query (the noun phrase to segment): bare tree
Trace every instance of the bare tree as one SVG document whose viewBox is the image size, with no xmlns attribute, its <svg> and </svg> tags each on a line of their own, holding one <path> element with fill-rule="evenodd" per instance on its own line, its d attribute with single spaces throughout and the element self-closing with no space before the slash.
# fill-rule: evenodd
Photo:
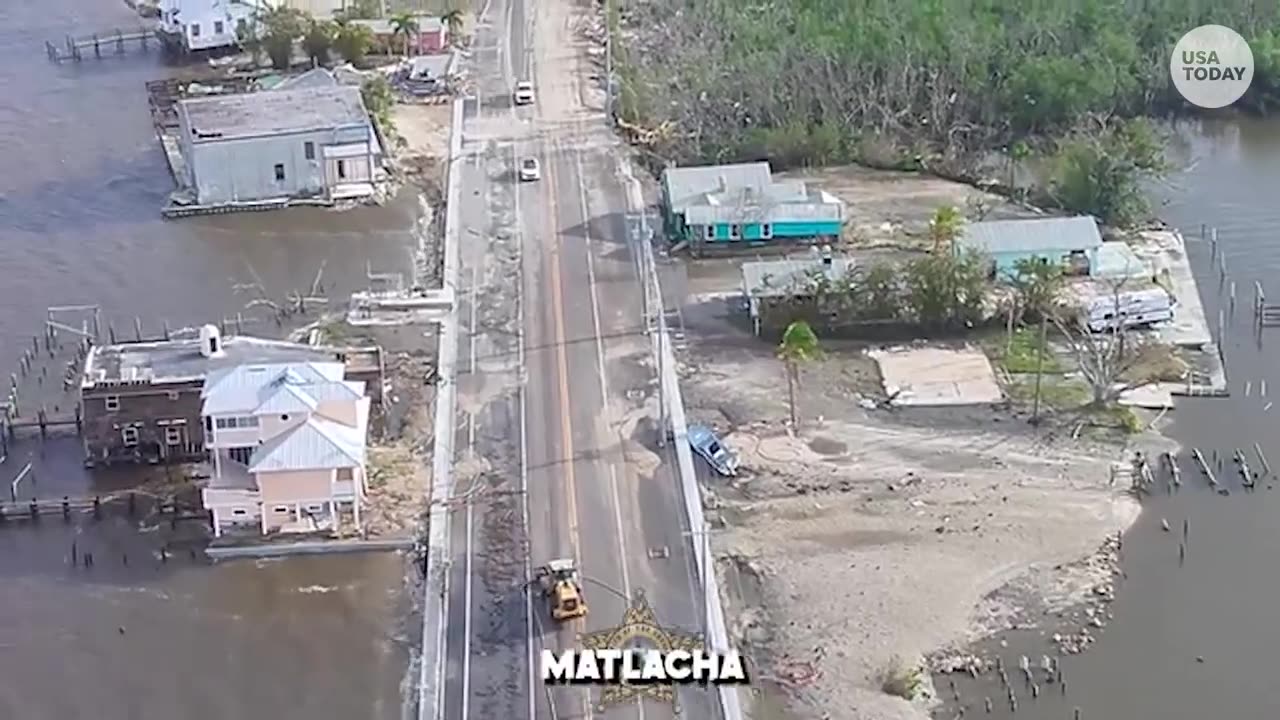
<svg viewBox="0 0 1280 720">
<path fill-rule="evenodd" d="M 1123 280 L 1112 284 L 1111 291 L 1113 310 L 1108 320 L 1109 328 L 1095 333 L 1088 326 L 1088 309 L 1079 317 L 1065 317 L 1059 312 L 1051 316 L 1054 325 L 1061 334 L 1078 366 L 1080 374 L 1091 389 L 1091 406 L 1104 407 L 1114 402 L 1125 392 L 1157 382 L 1169 373 L 1174 360 L 1170 347 L 1153 339 L 1148 335 L 1133 332 L 1125 322 L 1123 296 Z"/>
</svg>

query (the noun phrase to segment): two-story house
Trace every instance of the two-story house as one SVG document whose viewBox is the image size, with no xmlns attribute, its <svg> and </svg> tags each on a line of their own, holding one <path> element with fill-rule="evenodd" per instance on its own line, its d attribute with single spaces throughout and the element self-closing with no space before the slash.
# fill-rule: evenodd
<svg viewBox="0 0 1280 720">
<path fill-rule="evenodd" d="M 174 51 L 185 53 L 227 50 L 238 48 L 240 43 L 247 39 L 250 27 L 256 20 L 259 3 L 246 0 L 160 0 L 160 21 L 157 33 L 161 40 Z"/>
<path fill-rule="evenodd" d="M 203 430 L 213 469 L 212 478 L 202 494 L 204 507 L 210 511 L 216 537 L 231 526 L 258 525 L 262 533 L 340 530 L 348 520 L 359 530 L 361 505 L 366 491 L 366 446 L 370 406 L 363 382 L 344 380 L 345 367 L 340 361 L 239 365 L 210 373 L 201 392 Z"/>
</svg>

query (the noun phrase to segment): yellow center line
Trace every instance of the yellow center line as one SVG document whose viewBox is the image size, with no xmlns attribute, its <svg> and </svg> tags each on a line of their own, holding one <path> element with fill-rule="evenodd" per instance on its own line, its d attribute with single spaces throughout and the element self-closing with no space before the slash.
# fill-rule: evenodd
<svg viewBox="0 0 1280 720">
<path fill-rule="evenodd" d="M 551 269 L 551 283 L 554 335 L 557 358 L 557 370 L 561 412 L 561 429 L 564 446 L 563 462 L 566 484 L 570 542 L 572 552 L 581 572 L 585 573 L 581 560 L 574 466 L 573 460 L 574 456 L 569 396 L 567 354 L 564 323 L 564 306 L 560 262 L 563 255 L 563 244 L 558 225 L 557 183 L 552 161 L 545 163 L 549 190 L 548 195 L 549 227 L 553 241 Z M 583 716 L 588 719 L 592 716 L 589 691 L 583 694 Z M 576 635 L 580 635 L 585 632 L 585 618 L 576 618 L 571 625 Z"/>
</svg>

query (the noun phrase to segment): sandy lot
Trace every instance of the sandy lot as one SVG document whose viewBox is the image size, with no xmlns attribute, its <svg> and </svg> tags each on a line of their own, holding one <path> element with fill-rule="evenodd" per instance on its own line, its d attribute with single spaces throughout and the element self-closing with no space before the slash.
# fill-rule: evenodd
<svg viewBox="0 0 1280 720">
<path fill-rule="evenodd" d="M 392 118 L 397 131 L 407 143 L 406 156 L 426 156 L 442 161 L 447 158 L 451 128 L 452 112 L 451 103 L 400 103 L 395 106 L 392 113 Z"/>
<path fill-rule="evenodd" d="M 391 327 L 355 328 L 340 321 L 323 324 L 323 335 L 333 344 L 358 345 L 373 343 L 382 345 L 389 389 L 387 411 L 380 415 L 376 435 L 369 444 L 369 494 L 363 516 L 366 532 L 370 537 L 402 535 L 420 530 L 430 498 L 430 454 L 434 423 L 436 332 L 434 325 Z"/>
<path fill-rule="evenodd" d="M 937 208 L 950 205 L 960 209 L 970 222 L 1040 216 L 1038 211 L 1016 204 L 1005 197 L 981 191 L 969 185 L 912 172 L 884 171 L 851 165 L 777 174 L 782 179 L 800 179 L 834 194 L 846 203 L 847 221 L 846 240 L 853 247 L 870 247 L 890 243 L 922 247 L 930 219 Z"/>
<path fill-rule="evenodd" d="M 1076 563 L 1069 573 L 1050 571 L 1086 558 L 1137 517 L 1139 505 L 1110 481 L 1112 460 L 1127 452 L 1118 445 L 1071 439 L 1070 432 L 1043 427 L 1038 434 L 1001 407 L 865 409 L 884 397 L 877 365 L 860 347 L 827 345 L 827 358 L 805 368 L 799 398 L 800 431 L 793 437 L 784 428 L 787 410 L 783 371 L 771 347 L 725 329 L 713 342 L 693 331 L 682 383 L 690 419 L 715 425 L 742 457 L 744 475 L 730 484 L 714 480 L 707 489 L 707 503 L 725 523 L 715 543 L 731 610 L 730 624 L 755 658 L 761 679 L 776 681 L 764 695 L 767 716 L 870 720 L 926 717 L 926 698 L 911 703 L 883 692 L 882 672 L 899 657 L 909 666 L 920 666 L 927 654 L 963 645 L 1030 612 L 1021 599 L 1030 596 L 1059 607 L 1110 580 L 1107 562 Z M 784 682 L 810 669 L 818 673 L 810 682 Z M 1019 593 L 995 592 L 1015 580 Z"/>
</svg>

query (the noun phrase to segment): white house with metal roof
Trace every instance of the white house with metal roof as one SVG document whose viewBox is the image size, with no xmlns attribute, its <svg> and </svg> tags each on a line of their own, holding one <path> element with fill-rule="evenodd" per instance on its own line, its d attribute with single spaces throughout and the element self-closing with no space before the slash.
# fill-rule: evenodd
<svg viewBox="0 0 1280 720">
<path fill-rule="evenodd" d="M 995 278 L 1007 279 L 1015 275 L 1017 263 L 1027 259 L 1037 259 L 1043 262 L 1060 265 L 1068 274 L 1094 275 L 1100 267 L 1099 253 L 1104 243 L 1095 219 L 1089 216 L 1019 219 L 971 223 L 964 226 L 955 244 L 956 251 L 978 251 L 989 257 L 993 265 Z"/>
<path fill-rule="evenodd" d="M 287 87 L 264 91 L 186 99 L 178 102 L 179 146 L 187 172 L 182 184 L 192 191 L 196 205 L 213 206 L 297 198 L 341 199 L 367 197 L 375 193 L 375 184 L 385 176 L 381 168 L 382 147 L 357 87 L 324 83 L 319 86 Z"/>
<path fill-rule="evenodd" d="M 341 529 L 347 519 L 359 530 L 361 506 L 366 490 L 366 446 L 370 407 L 363 382 L 344 380 L 346 369 L 341 362 L 309 362 L 232 366 L 208 374 L 201 395 L 205 442 L 212 459 L 213 475 L 202 494 L 204 506 L 211 514 L 215 535 L 220 536 L 228 527 L 257 525 L 263 534 L 275 532 L 308 532 Z"/>
<path fill-rule="evenodd" d="M 743 293 L 755 334 L 761 334 L 761 303 L 771 298 L 797 297 L 809 292 L 813 282 L 823 276 L 834 283 L 848 277 L 856 266 L 851 258 L 832 256 L 829 247 L 819 251 L 815 248 L 814 256 L 744 262 L 741 267 Z"/>
<path fill-rule="evenodd" d="M 844 204 L 833 195 L 797 180 L 774 181 L 768 162 L 729 165 L 666 168 L 663 175 L 662 200 L 668 234 L 677 241 L 696 243 L 767 242 L 776 240 L 835 241 L 839 238 L 844 222 Z"/>
</svg>

